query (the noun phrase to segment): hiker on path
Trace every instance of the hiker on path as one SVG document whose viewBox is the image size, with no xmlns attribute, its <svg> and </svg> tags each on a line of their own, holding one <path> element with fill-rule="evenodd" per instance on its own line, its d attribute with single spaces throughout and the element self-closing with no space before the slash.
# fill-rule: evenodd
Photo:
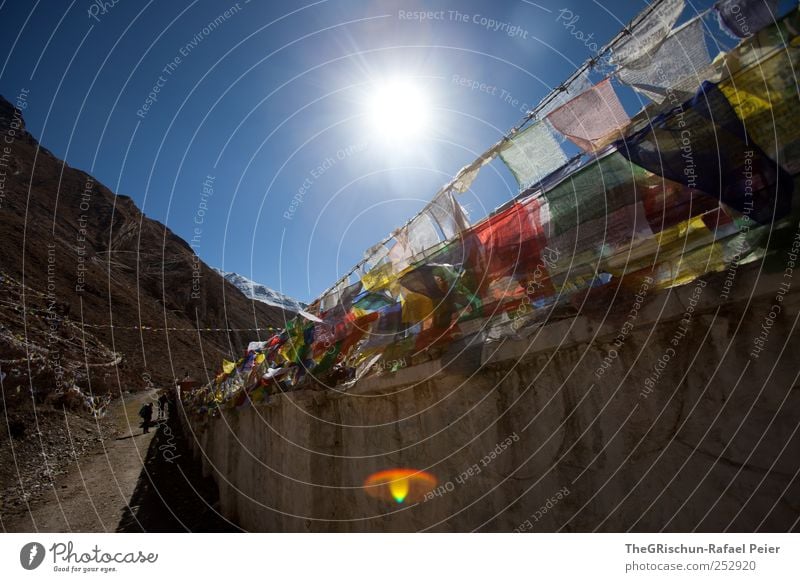
<svg viewBox="0 0 800 582">
<path fill-rule="evenodd" d="M 153 413 L 153 403 L 148 403 L 143 405 L 138 414 L 143 418 L 142 429 L 143 427 L 143 434 L 149 433 L 149 428 Z"/>
<path fill-rule="evenodd" d="M 158 418 L 160 419 L 165 417 L 165 412 L 167 405 L 167 401 L 168 399 L 166 394 L 162 393 L 158 400 Z"/>
</svg>

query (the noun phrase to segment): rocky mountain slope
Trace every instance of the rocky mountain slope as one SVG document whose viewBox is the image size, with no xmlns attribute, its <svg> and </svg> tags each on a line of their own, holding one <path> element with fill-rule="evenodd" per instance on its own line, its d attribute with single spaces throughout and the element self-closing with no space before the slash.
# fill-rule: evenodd
<svg viewBox="0 0 800 582">
<path fill-rule="evenodd" d="M 204 382 L 218 366 L 221 358 L 238 355 L 249 341 L 269 335 L 268 326 L 281 326 L 285 318 L 282 307 L 252 300 L 198 258 L 187 243 L 162 224 L 144 216 L 129 196 L 117 195 L 84 172 L 70 167 L 40 146 L 26 130 L 20 111 L 0 96 L 0 239 L 3 251 L 0 260 L 0 372 L 4 393 L 11 399 L 30 388 L 44 392 L 73 383 L 97 391 L 145 388 L 149 382 L 162 386 L 187 373 Z"/>
</svg>

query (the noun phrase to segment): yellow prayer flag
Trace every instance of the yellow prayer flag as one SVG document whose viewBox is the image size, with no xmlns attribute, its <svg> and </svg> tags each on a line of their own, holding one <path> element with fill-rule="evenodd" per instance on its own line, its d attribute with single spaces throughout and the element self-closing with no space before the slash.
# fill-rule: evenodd
<svg viewBox="0 0 800 582">
<path fill-rule="evenodd" d="M 223 359 L 222 368 L 223 372 L 227 374 L 229 374 L 233 372 L 235 368 L 235 363 L 227 360 Z"/>
</svg>

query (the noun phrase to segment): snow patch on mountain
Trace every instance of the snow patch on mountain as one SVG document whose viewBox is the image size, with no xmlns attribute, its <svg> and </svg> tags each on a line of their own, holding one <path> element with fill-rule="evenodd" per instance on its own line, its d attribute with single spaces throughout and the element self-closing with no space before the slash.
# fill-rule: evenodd
<svg viewBox="0 0 800 582">
<path fill-rule="evenodd" d="M 214 268 L 215 271 L 239 289 L 249 298 L 255 300 L 296 313 L 305 308 L 307 306 L 293 298 L 287 296 L 264 285 L 257 283 L 242 275 L 232 272 L 227 272 Z"/>
</svg>

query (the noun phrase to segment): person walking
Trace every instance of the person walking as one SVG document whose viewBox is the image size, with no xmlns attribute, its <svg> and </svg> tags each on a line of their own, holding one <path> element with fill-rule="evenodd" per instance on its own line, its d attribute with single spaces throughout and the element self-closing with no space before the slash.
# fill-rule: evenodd
<svg viewBox="0 0 800 582">
<path fill-rule="evenodd" d="M 158 418 L 161 419 L 165 417 L 165 412 L 167 405 L 167 395 L 163 392 L 158 399 Z"/>
<path fill-rule="evenodd" d="M 148 403 L 143 405 L 138 414 L 143 418 L 142 429 L 143 427 L 143 434 L 149 433 L 149 428 L 153 413 L 153 403 Z"/>
</svg>

